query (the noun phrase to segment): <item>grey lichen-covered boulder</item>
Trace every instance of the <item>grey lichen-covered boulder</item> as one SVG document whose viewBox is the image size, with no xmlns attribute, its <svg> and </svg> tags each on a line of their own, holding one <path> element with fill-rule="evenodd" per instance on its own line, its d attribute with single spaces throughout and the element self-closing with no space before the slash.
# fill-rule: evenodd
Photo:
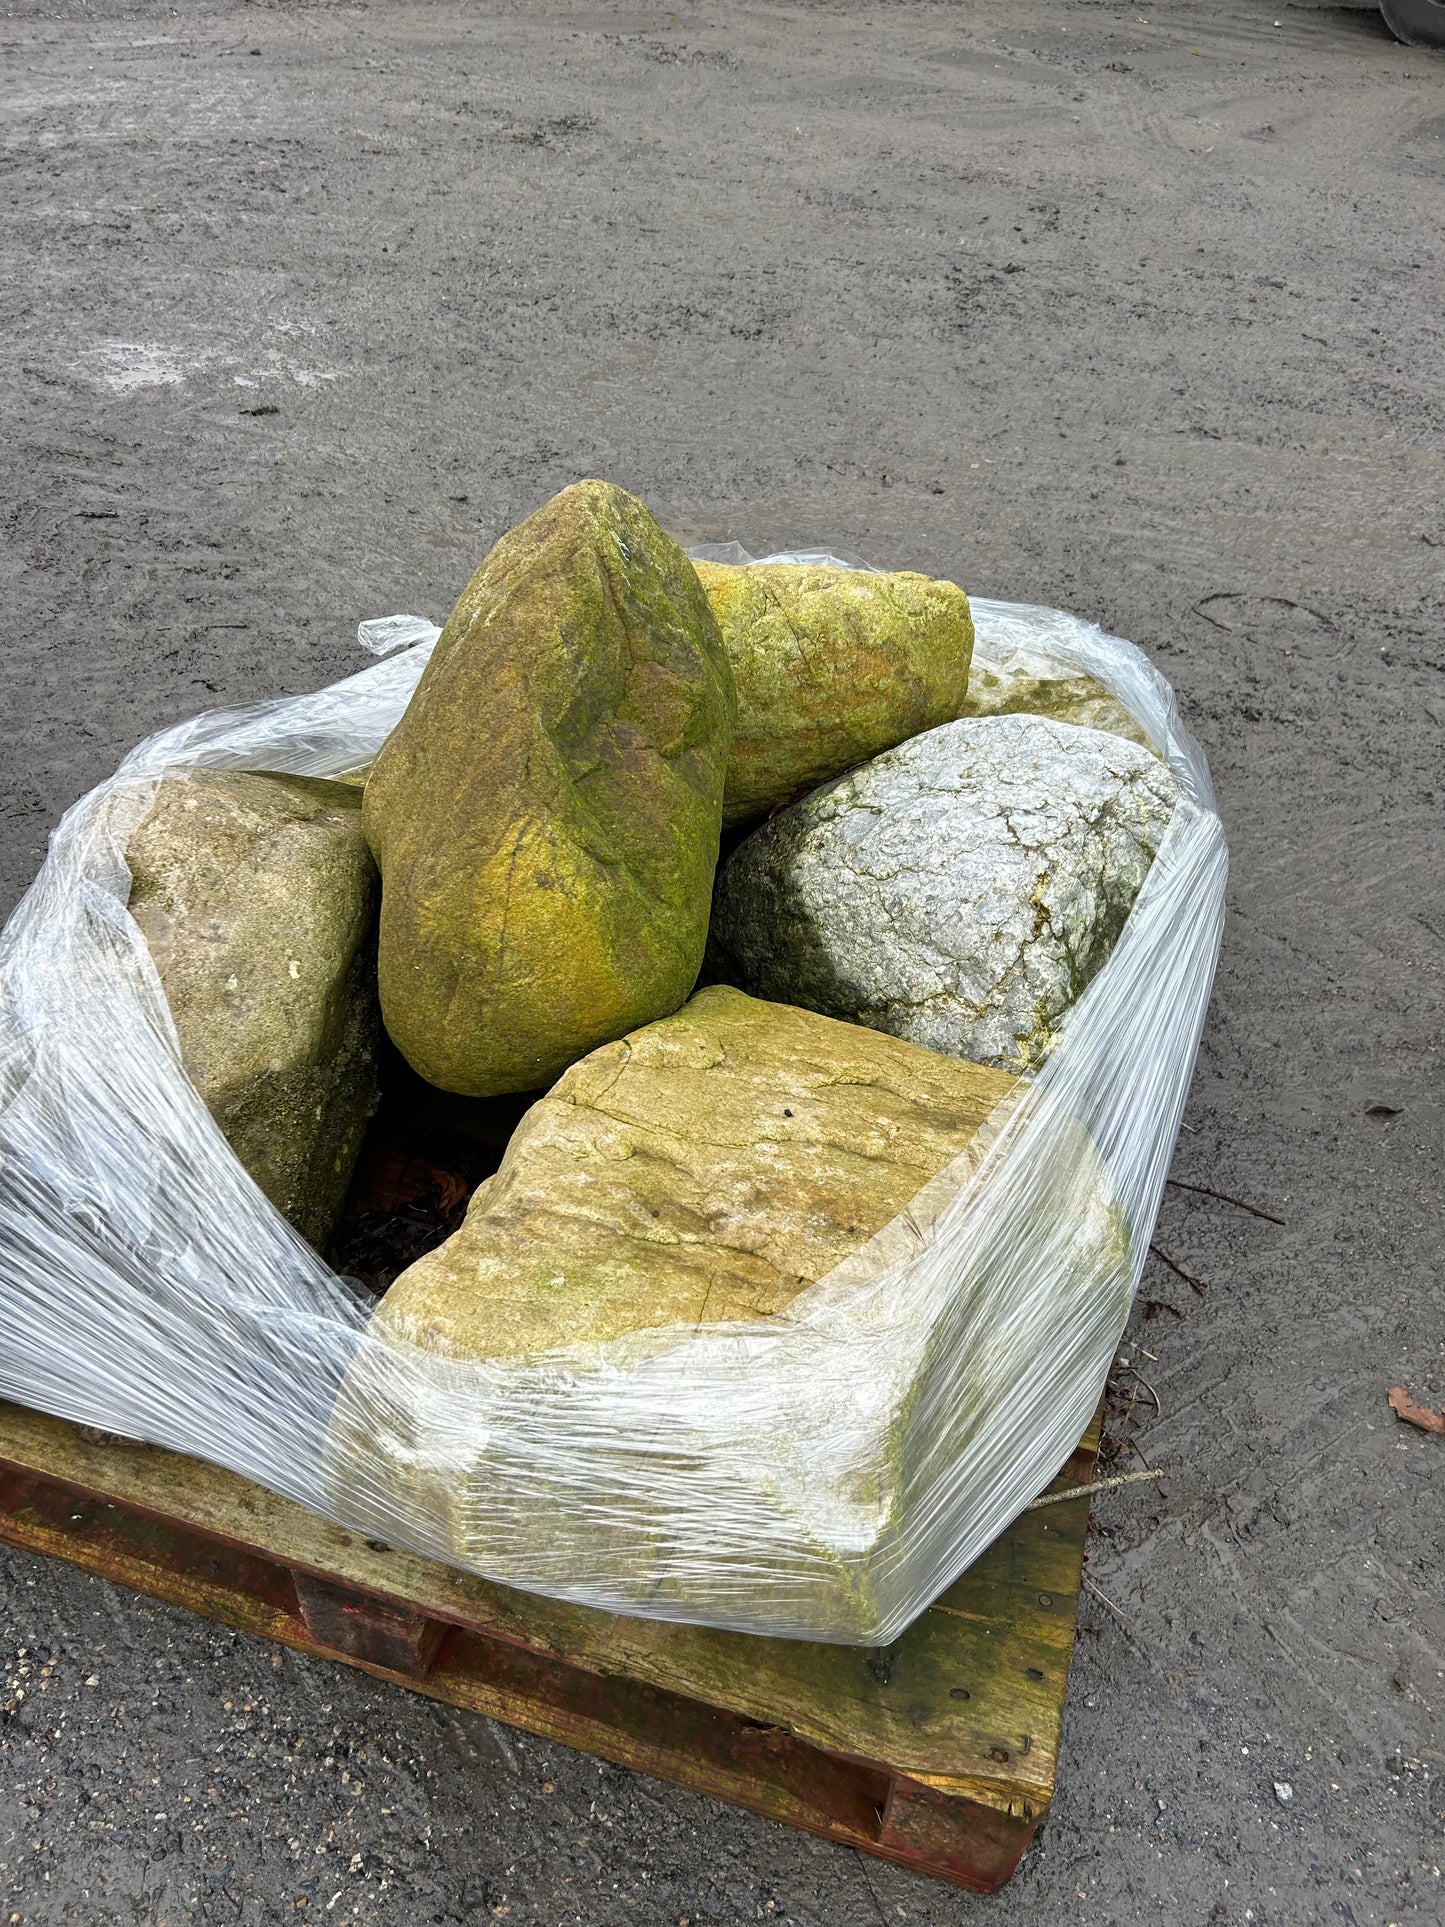
<svg viewBox="0 0 1445 1927">
<path fill-rule="evenodd" d="M 997 648 L 985 642 L 975 644 L 967 694 L 957 712 L 959 716 L 980 717 L 1022 713 L 1043 715 L 1061 721 L 1103 730 L 1149 748 L 1149 738 L 1131 712 L 1095 678 L 1083 673 L 1066 673 L 1052 658 L 1020 646 Z"/>
<path fill-rule="evenodd" d="M 704 947 L 735 701 L 733 679 L 714 618 L 692 565 L 637 499 L 607 483 L 586 480 L 565 490 L 495 545 L 451 614 L 402 720 L 384 743 L 365 785 L 364 823 L 383 878 L 379 968 L 383 1014 L 390 1036 L 424 1079 L 475 1097 L 543 1087 L 595 1046 L 677 1008 L 694 986 Z"/>
<path fill-rule="evenodd" d="M 314 1245 L 323 1244 L 338 1214 L 377 1094 L 377 1016 L 374 953 L 377 876 L 362 832 L 359 791 L 341 784 L 293 776 L 198 768 L 161 781 L 152 808 L 128 839 L 125 857 L 133 879 L 128 907 L 147 941 L 176 1023 L 185 1069 L 245 1168 L 278 1210 Z"/>
<path fill-rule="evenodd" d="M 1017 1072 L 1034 1068 L 1048 1055 L 1063 1015 L 1109 956 L 1156 851 L 1179 794 L 1174 776 L 1154 755 L 1112 734 L 1026 714 L 955 722 L 901 745 L 774 817 L 735 851 L 719 876 L 706 974 L 763 997 L 788 1001 L 887 1031 L 939 1051 Z"/>
</svg>

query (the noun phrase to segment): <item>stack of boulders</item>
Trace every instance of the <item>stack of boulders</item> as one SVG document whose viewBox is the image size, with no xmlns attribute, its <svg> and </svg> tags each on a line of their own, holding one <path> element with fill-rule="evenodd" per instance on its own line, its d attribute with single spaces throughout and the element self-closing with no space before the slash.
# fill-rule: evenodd
<svg viewBox="0 0 1445 1927">
<path fill-rule="evenodd" d="M 523 1358 L 650 1329 L 771 1319 L 899 1216 L 1051 1049 L 1074 1001 L 1109 956 L 1171 816 L 1177 784 L 1124 709 L 1089 678 L 970 673 L 974 636 L 967 595 L 948 581 L 806 564 L 694 565 L 631 494 L 591 480 L 568 488 L 496 544 L 451 614 L 410 703 L 360 788 L 290 776 L 195 769 L 169 777 L 129 846 L 133 908 L 166 989 L 185 1066 L 252 1178 L 307 1239 L 326 1242 L 376 1097 L 380 1025 L 420 1077 L 453 1094 L 539 1093 L 457 1233 L 396 1280 L 374 1316 L 378 1335 L 455 1359 Z"/>
</svg>

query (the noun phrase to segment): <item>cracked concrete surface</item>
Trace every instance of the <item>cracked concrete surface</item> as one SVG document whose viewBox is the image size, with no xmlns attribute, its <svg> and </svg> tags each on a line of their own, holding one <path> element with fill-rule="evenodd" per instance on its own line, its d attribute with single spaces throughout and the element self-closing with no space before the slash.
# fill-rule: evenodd
<svg viewBox="0 0 1445 1927">
<path fill-rule="evenodd" d="M 7 909 L 34 872 L 48 827 L 142 735 L 206 706 L 307 689 L 362 666 L 354 623 L 399 609 L 443 618 L 491 539 L 562 484 L 590 471 L 635 488 L 686 542 L 738 539 L 759 555 L 801 541 L 952 576 L 979 593 L 1072 608 L 1151 651 L 1209 752 L 1232 845 L 1231 920 L 1174 1174 L 1268 1209 L 1274 1225 L 1195 1192 L 1168 1192 L 1156 1240 L 1207 1292 L 1151 1260 L 1127 1351 L 1163 1409 L 1121 1368 L 1115 1430 L 1168 1476 L 1098 1499 L 1055 1805 L 1010 1888 L 979 1901 L 678 1791 L 255 1642 L 33 1557 L 0 1553 L 0 1924 L 424 1927 L 716 1923 L 1154 1923 L 1436 1927 L 1444 1908 L 1445 1443 L 1396 1422 L 1386 1388 L 1445 1405 L 1440 1206 L 1442 557 L 1441 221 L 1445 163 L 1441 60 L 1392 43 L 1373 15 L 1223 0 L 972 0 L 654 8 L 629 0 L 339 5 L 13 0 L 0 27 L 4 670 L 0 891 Z"/>
<path fill-rule="evenodd" d="M 1171 771 L 1148 751 L 1112 733 L 1026 714 L 958 721 L 913 738 L 775 816 L 733 852 L 718 879 L 706 971 L 753 994 L 871 1026 L 947 1054 L 1015 1072 L 1039 1067 L 1051 1050 L 1063 1016 L 1107 959 L 1159 846 L 1179 793 Z"/>
</svg>

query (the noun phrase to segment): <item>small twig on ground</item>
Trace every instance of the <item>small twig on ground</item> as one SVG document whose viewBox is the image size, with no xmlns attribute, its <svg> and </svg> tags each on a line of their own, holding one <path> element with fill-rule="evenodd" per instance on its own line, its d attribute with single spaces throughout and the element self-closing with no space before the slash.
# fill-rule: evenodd
<svg viewBox="0 0 1445 1927">
<path fill-rule="evenodd" d="M 1164 1476 L 1165 1467 L 1154 1467 L 1144 1471 L 1112 1476 L 1095 1481 L 1090 1484 L 1071 1487 L 1055 1493 L 1047 1493 L 1035 1499 L 1025 1510 L 1031 1510 L 1136 1484 L 1156 1480 Z"/>
<path fill-rule="evenodd" d="M 1208 613 L 1200 602 L 1192 606 L 1194 612 L 1207 622 L 1227 633 L 1235 634 L 1234 628 Z M 1207 600 L 1221 599 L 1217 596 L 1213 596 L 1202 599 Z"/>
<path fill-rule="evenodd" d="M 1325 627 L 1333 630 L 1337 626 L 1333 620 L 1320 611 L 1286 597 L 1272 597 L 1271 600 L 1281 603 L 1287 607 L 1309 615 Z"/>
<path fill-rule="evenodd" d="M 1085 1571 L 1081 1576 L 1083 1585 L 1096 1597 L 1119 1619 L 1121 1623 L 1127 1626 L 1127 1621 L 1122 1611 L 1092 1580 Z"/>
<path fill-rule="evenodd" d="M 1138 1397 L 1138 1384 L 1135 1380 L 1129 1389 L 1127 1405 L 1123 1407 L 1122 1414 L 1118 1415 L 1121 1429 L 1127 1434 L 1127 1429 L 1132 1421 Z M 1107 1389 L 1114 1391 L 1122 1398 L 1123 1394 L 1115 1384 L 1112 1375 Z M 1111 1416 L 1116 1415 L 1111 1407 Z"/>
<path fill-rule="evenodd" d="M 1200 1295 L 1205 1295 L 1208 1288 L 1204 1283 L 1196 1278 L 1174 1260 L 1158 1244 L 1150 1243 L 1149 1251 L 1189 1284 Z"/>
<path fill-rule="evenodd" d="M 1211 593 L 1192 606 L 1194 612 L 1208 622 L 1230 634 L 1239 634 L 1244 632 L 1210 614 L 1203 605 L 1210 602 L 1240 600 L 1243 592 L 1225 591 Z M 1270 595 L 1257 598 L 1261 601 L 1306 614 L 1326 628 L 1333 631 L 1337 628 L 1332 619 L 1321 612 L 1287 597 Z"/>
<path fill-rule="evenodd" d="M 1151 1470 L 1149 1463 L 1138 1443 L 1131 1435 L 1127 1438 L 1126 1442 L 1140 1460 L 1141 1465 Z"/>
<path fill-rule="evenodd" d="M 1210 1187 L 1169 1178 L 1166 1182 L 1169 1187 L 1197 1193 L 1227 1203 L 1275 1225 L 1284 1226 L 1285 1221 L 1240 1199 Z"/>
<path fill-rule="evenodd" d="M 1162 1407 L 1157 1393 L 1152 1385 L 1144 1375 L 1136 1366 L 1131 1364 L 1120 1368 L 1128 1370 L 1149 1394 L 1156 1410 L 1156 1419 L 1162 1419 Z"/>
</svg>

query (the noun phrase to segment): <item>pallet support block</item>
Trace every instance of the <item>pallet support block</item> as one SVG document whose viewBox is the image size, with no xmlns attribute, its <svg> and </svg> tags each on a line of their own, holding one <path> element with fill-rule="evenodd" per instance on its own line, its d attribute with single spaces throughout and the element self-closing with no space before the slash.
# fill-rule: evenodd
<svg viewBox="0 0 1445 1927">
<path fill-rule="evenodd" d="M 362 1590 L 339 1585 L 299 1570 L 293 1574 L 299 1609 L 313 1644 L 351 1660 L 420 1679 L 429 1671 L 447 1627 L 444 1621 L 403 1606 L 389 1604 Z"/>
</svg>

